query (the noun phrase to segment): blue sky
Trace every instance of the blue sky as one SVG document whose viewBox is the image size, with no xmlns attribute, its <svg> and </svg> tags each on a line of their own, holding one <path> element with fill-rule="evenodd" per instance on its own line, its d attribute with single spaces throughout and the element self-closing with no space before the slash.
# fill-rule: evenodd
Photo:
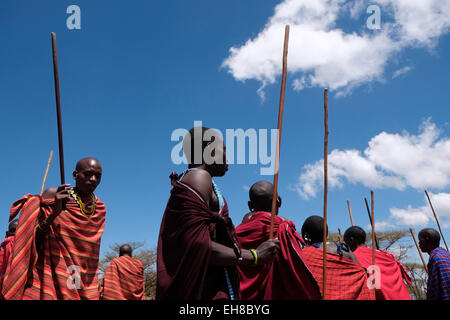
<svg viewBox="0 0 450 320">
<path fill-rule="evenodd" d="M 176 128 L 191 129 L 195 120 L 201 120 L 203 125 L 220 129 L 276 129 L 280 86 L 281 48 L 283 33 L 270 32 L 280 25 L 291 22 L 291 32 L 278 190 L 284 201 L 280 214 L 294 221 L 299 231 L 306 216 L 323 213 L 323 192 L 317 174 L 323 154 L 323 87 L 329 87 L 329 152 L 337 151 L 328 198 L 329 229 L 344 231 L 350 224 L 345 200 L 350 200 L 356 225 L 367 227 L 368 221 L 363 199 L 370 198 L 370 188 L 375 190 L 375 217 L 383 229 L 434 226 L 422 189 L 429 189 L 443 223 L 445 239 L 450 239 L 450 147 L 448 131 L 450 89 L 446 77 L 450 69 L 449 10 L 420 12 L 411 0 L 409 9 L 389 6 L 389 1 L 378 1 L 381 7 L 381 30 L 366 29 L 365 1 L 316 1 L 330 7 L 313 7 L 310 1 L 174 1 L 42 1 L 36 2 L 4 0 L 0 4 L 0 76 L 1 144 L 4 155 L 0 160 L 2 175 L 0 209 L 4 214 L 0 227 L 6 231 L 10 204 L 26 193 L 38 194 L 50 150 L 55 152 L 46 187 L 59 184 L 57 137 L 50 32 L 56 32 L 60 75 L 64 137 L 66 181 L 72 183 L 71 173 L 77 160 L 87 156 L 97 157 L 102 163 L 104 175 L 96 194 L 107 204 L 107 216 L 101 249 L 102 255 L 114 242 L 143 241 L 149 249 L 156 246 L 161 219 L 170 191 L 169 174 L 173 171 L 181 172 L 186 166 L 171 163 L 171 150 L 177 144 L 169 139 Z M 272 181 L 272 177 L 259 175 L 260 165 L 231 165 L 226 177 L 216 179 L 229 203 L 231 217 L 237 226 L 247 211 L 248 186 L 261 179 Z M 432 17 L 437 24 L 418 33 L 411 18 L 406 23 L 399 13 L 407 9 L 415 16 Z M 81 8 L 81 30 L 68 30 L 66 8 L 73 3 Z M 349 150 L 354 150 L 354 163 L 368 166 L 355 173 L 352 168 Z M 316 19 L 305 20 L 305 13 L 317 13 Z M 305 185 L 314 187 L 315 193 L 305 193 Z M 304 84 L 302 88 L 294 86 L 296 79 Z M 398 69 L 406 72 L 393 77 Z"/>
</svg>

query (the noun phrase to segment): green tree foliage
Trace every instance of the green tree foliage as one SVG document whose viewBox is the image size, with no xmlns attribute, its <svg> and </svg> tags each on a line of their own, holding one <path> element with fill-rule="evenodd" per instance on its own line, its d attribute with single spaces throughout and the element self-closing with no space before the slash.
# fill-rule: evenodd
<svg viewBox="0 0 450 320">
<path fill-rule="evenodd" d="M 132 247 L 133 251 L 133 257 L 141 261 L 144 267 L 145 290 L 146 298 L 151 300 L 155 298 L 156 285 L 156 248 L 152 249 L 146 249 L 143 242 L 127 242 Z M 103 278 L 103 276 L 106 271 L 109 264 L 111 260 L 119 256 L 119 249 L 122 244 L 115 243 L 109 246 L 109 251 L 105 253 L 104 257 L 99 263 L 99 277 Z"/>
</svg>

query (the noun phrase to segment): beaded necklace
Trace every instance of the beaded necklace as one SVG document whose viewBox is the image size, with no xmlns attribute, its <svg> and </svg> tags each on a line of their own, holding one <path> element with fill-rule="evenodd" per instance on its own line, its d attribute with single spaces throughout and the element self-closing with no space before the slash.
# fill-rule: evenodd
<svg viewBox="0 0 450 320">
<path fill-rule="evenodd" d="M 93 193 L 90 195 L 92 200 L 92 205 L 85 205 L 82 200 L 80 196 L 75 192 L 73 188 L 71 188 L 69 192 L 70 194 L 74 199 L 77 203 L 81 211 L 81 213 L 87 217 L 91 217 L 95 212 L 96 206 L 96 198 Z"/>
</svg>

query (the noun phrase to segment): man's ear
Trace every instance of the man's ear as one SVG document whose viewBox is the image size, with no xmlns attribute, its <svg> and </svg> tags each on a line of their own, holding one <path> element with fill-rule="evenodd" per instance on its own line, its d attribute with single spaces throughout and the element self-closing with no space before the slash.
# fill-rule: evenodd
<svg viewBox="0 0 450 320">
<path fill-rule="evenodd" d="M 248 201 L 248 207 L 251 212 L 255 211 L 254 210 L 254 209 L 253 205 L 251 201 Z"/>
<path fill-rule="evenodd" d="M 75 169 L 75 171 L 73 171 L 73 179 L 76 180 L 77 178 L 78 173 Z"/>
<path fill-rule="evenodd" d="M 282 203 L 282 199 L 279 195 L 277 198 L 277 207 L 280 208 Z"/>
</svg>

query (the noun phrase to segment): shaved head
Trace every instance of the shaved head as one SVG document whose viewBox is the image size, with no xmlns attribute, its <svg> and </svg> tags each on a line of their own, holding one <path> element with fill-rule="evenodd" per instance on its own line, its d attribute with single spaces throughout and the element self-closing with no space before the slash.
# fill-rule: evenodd
<svg viewBox="0 0 450 320">
<path fill-rule="evenodd" d="M 318 216 L 309 216 L 305 221 L 302 227 L 301 232 L 302 232 L 302 236 L 307 243 L 310 244 L 318 243 L 323 241 L 324 227 L 324 220 L 322 217 Z M 328 234 L 328 225 L 327 227 L 327 236 Z"/>
<path fill-rule="evenodd" d="M 419 245 L 422 251 L 425 252 L 429 253 L 436 248 L 439 247 L 440 241 L 440 235 L 438 231 L 432 228 L 425 228 L 420 231 L 418 235 L 419 241 Z"/>
<path fill-rule="evenodd" d="M 249 191 L 249 199 L 250 197 L 249 206 L 249 210 L 260 211 L 271 212 L 272 208 L 272 204 L 273 196 L 274 189 L 273 184 L 267 181 L 258 181 L 252 185 Z M 281 199 L 282 198 L 278 197 L 277 202 L 277 210 L 281 205 Z"/>
<path fill-rule="evenodd" d="M 96 164 L 100 165 L 100 162 L 95 158 L 91 157 L 87 157 L 82 159 L 81 159 L 77 162 L 75 170 L 78 171 L 80 171 L 87 167 L 91 166 L 92 165 L 96 165 Z"/>
<path fill-rule="evenodd" d="M 86 196 L 93 193 L 99 184 L 101 180 L 102 174 L 102 168 L 99 161 L 95 158 L 91 157 L 81 159 L 77 162 L 75 170 L 73 173 L 73 177 L 76 182 L 76 189 L 81 195 Z"/>
<path fill-rule="evenodd" d="M 356 248 L 362 245 L 366 242 L 366 233 L 361 227 L 357 226 L 352 226 L 345 231 L 344 236 L 344 241 L 349 245 L 351 250 L 355 252 Z"/>
<path fill-rule="evenodd" d="M 122 245 L 119 249 L 119 256 L 127 255 L 131 257 L 132 255 L 132 248 L 129 244 L 126 244 Z"/>
<path fill-rule="evenodd" d="M 6 233 L 6 235 L 7 237 L 15 235 L 16 229 L 18 225 L 18 219 L 14 219 L 9 223 L 8 230 Z"/>
</svg>

